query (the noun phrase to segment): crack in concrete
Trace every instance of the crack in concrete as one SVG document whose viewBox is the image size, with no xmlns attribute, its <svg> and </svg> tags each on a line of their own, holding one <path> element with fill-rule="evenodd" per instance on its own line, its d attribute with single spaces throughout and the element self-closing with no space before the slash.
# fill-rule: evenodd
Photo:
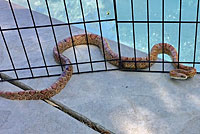
<svg viewBox="0 0 200 134">
<path fill-rule="evenodd" d="M 107 129 L 99 124 L 94 122 L 85 116 L 73 110 L 61 103 L 57 101 L 50 98 L 51 99 L 44 99 L 43 101 L 52 106 L 58 109 L 74 118 L 82 123 L 83 123 L 94 130 L 102 134 L 115 134 L 115 133 Z M 23 83 L 18 81 L 19 80 L 15 80 L 11 81 L 7 81 L 10 83 L 24 90 L 34 90 L 34 89 L 27 85 Z M 6 80 L 13 79 L 13 78 L 3 73 L 0 73 L 0 78 L 6 81 Z M 1 128 L 1 124 L 0 126 Z"/>
</svg>

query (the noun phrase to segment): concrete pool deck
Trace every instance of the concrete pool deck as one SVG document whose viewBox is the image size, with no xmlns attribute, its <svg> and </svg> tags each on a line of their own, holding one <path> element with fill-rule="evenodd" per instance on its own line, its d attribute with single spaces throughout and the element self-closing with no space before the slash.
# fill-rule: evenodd
<svg viewBox="0 0 200 134">
<path fill-rule="evenodd" d="M 66 87 L 57 95 L 51 98 L 54 100 L 61 103 L 66 106 L 83 115 L 92 121 L 117 134 L 199 134 L 200 132 L 200 76 L 198 75 L 191 79 L 184 81 L 171 80 L 168 74 L 164 73 L 127 72 L 124 71 L 106 71 L 100 72 L 73 75 Z M 99 134 L 86 125 L 43 101 L 14 101 L 0 98 L 0 134 L 36 134 L 60 134 L 64 133 L 71 134 Z M 34 29 L 22 29 L 20 31 L 27 51 L 28 57 L 32 66 L 44 65 L 41 55 Z M 4 31 L 4 33 L 7 43 L 16 68 L 28 67 L 24 54 L 17 30 Z M 51 27 L 45 28 L 37 28 L 47 64 L 51 65 L 55 64 L 52 54 L 52 49 L 55 45 Z M 0 25 L 2 29 L 16 27 L 7 1 L 0 0 Z M 29 26 L 33 25 L 29 11 L 23 7 L 13 4 L 19 27 Z M 50 77 L 48 78 L 39 78 L 19 81 L 35 89 L 42 89 L 51 85 L 58 77 Z M 12 68 L 2 37 L 0 37 L 0 70 Z M 69 36 L 68 26 L 58 26 L 54 27 L 56 35 L 58 41 Z M 76 52 L 79 62 L 84 61 L 88 61 L 88 52 L 86 46 L 77 46 Z M 33 12 L 36 23 L 38 25 L 50 24 L 48 17 L 37 12 Z M 15 91 L 21 89 L 7 82 L 0 82 L 0 91 Z M 103 59 L 102 55 L 97 47 L 91 46 L 90 48 L 93 61 Z M 128 56 L 132 56 L 133 52 L 131 48 L 122 45 L 122 55 Z M 41 75 L 46 75 L 46 69 L 33 69 L 34 76 Z M 25 77 L 30 76 L 30 70 L 18 70 L 19 77 Z M 73 50 L 69 49 L 63 53 L 74 62 Z M 60 73 L 61 69 L 59 67 L 49 68 L 50 74 Z M 104 69 L 104 63 L 93 64 L 95 70 Z M 80 71 L 90 70 L 90 64 L 86 65 L 79 65 Z M 72 27 L 73 34 L 83 33 L 84 31 L 76 27 Z M 161 64 L 156 64 L 150 69 L 155 70 L 161 69 Z M 117 51 L 117 47 L 115 43 L 110 41 L 111 46 L 113 50 Z M 170 64 L 166 64 L 164 69 L 169 70 L 173 68 Z M 6 72 L 7 75 L 15 78 L 14 72 Z M 59 20 L 53 19 L 53 23 L 61 23 Z M 107 63 L 108 68 L 116 68 L 108 63 Z M 137 54 L 143 56 L 144 54 L 138 51 Z M 76 72 L 76 66 L 74 68 Z"/>
</svg>

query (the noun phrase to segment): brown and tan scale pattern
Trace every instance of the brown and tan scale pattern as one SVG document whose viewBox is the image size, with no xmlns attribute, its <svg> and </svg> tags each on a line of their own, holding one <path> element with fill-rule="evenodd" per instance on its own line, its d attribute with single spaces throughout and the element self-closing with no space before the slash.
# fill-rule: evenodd
<svg viewBox="0 0 200 134">
<path fill-rule="evenodd" d="M 22 91 L 16 92 L 6 92 L 0 91 L 0 96 L 8 99 L 15 100 L 34 100 L 47 99 L 59 93 L 65 86 L 70 79 L 72 75 L 73 71 L 73 69 L 72 65 L 67 64 L 71 64 L 70 60 L 62 54 L 65 50 L 71 47 L 72 47 L 72 41 L 71 37 L 69 37 L 59 42 L 53 49 L 53 54 L 56 62 L 60 64 L 59 56 L 61 60 L 62 65 L 66 64 L 68 65 L 63 66 L 64 71 L 62 73 L 55 83 L 54 83 L 48 88 L 41 90 Z M 121 57 L 122 61 L 122 67 L 124 68 L 135 69 L 137 65 L 137 69 L 144 69 L 149 67 L 149 63 L 147 62 L 137 62 L 135 67 L 135 60 L 138 61 L 156 61 L 157 59 L 158 54 L 162 53 L 162 48 L 164 48 L 164 53 L 170 56 L 171 57 L 173 62 L 178 62 L 178 55 L 176 50 L 172 45 L 165 43 L 161 43 L 154 45 L 151 50 L 150 57 L 136 57 L 138 58 L 132 57 Z M 103 49 L 104 49 L 106 60 L 119 59 L 119 57 L 117 53 L 113 52 L 105 38 L 103 38 L 103 44 L 102 46 L 102 41 L 100 36 L 99 35 L 91 34 L 79 34 L 81 35 L 77 35 L 73 36 L 74 46 L 80 45 L 87 44 L 86 36 L 87 36 L 88 42 L 88 43 L 96 46 L 100 48 L 100 49 L 103 54 Z M 172 63 L 175 68 L 174 70 L 170 71 L 170 74 L 171 78 L 180 79 L 186 79 L 190 77 L 193 77 L 196 73 L 196 69 L 192 67 L 185 66 L 181 64 L 179 64 L 179 69 L 177 69 L 178 67 L 178 63 Z M 116 66 L 119 66 L 119 61 L 115 60 L 117 61 L 108 61 L 112 64 Z M 126 61 L 134 61 L 132 62 L 124 62 Z M 151 62 L 150 66 L 154 64 L 152 63 Z"/>
</svg>

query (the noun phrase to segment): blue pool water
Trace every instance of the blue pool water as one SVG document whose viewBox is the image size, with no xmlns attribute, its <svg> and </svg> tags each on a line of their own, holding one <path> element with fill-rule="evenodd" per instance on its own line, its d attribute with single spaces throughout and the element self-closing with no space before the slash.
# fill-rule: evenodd
<svg viewBox="0 0 200 134">
<path fill-rule="evenodd" d="M 181 24 L 180 45 L 181 43 L 180 52 L 180 62 L 192 62 L 194 58 L 194 54 L 195 34 L 196 24 L 192 23 L 188 24 Z M 148 41 L 147 24 L 143 23 L 135 23 L 135 37 L 136 49 L 148 53 Z M 178 49 L 179 31 L 179 23 L 166 23 L 164 26 L 164 42 L 172 44 L 176 48 Z M 182 21 L 196 21 L 197 13 L 197 0 L 182 0 L 182 18 L 181 16 Z M 180 4 L 180 0 L 165 0 L 165 10 L 164 21 L 179 21 Z M 63 0 L 48 0 L 51 16 L 67 23 L 66 18 Z M 82 17 L 80 5 L 80 0 L 66 0 L 67 7 L 69 16 L 70 22 L 82 22 Z M 131 7 L 131 0 L 117 0 L 117 14 L 118 20 L 132 20 Z M 133 47 L 133 33 L 132 24 L 128 24 L 120 23 L 119 28 L 120 42 L 128 46 Z M 134 17 L 135 21 L 147 21 L 147 0 L 133 0 L 134 13 Z M 149 21 L 162 21 L 162 0 L 149 0 Z M 98 20 L 96 2 L 96 0 L 82 0 L 84 13 L 86 21 Z M 99 0 L 99 5 L 100 15 L 101 19 L 115 19 L 113 4 L 113 0 Z M 149 26 L 149 34 L 150 48 L 155 44 L 162 42 L 162 24 L 156 23 L 151 23 Z M 106 22 L 102 22 L 102 26 L 103 36 L 112 40 L 116 40 L 116 28 L 115 21 L 110 21 Z M 39 12 L 44 14 L 48 14 L 46 5 L 44 0 L 33 0 L 35 1 L 30 1 L 32 9 Z M 87 31 L 94 33 L 99 34 L 99 23 L 91 23 L 86 25 L 87 27 Z M 200 30 L 198 25 L 198 28 L 196 54 L 195 58 L 196 62 L 200 62 L 200 41 L 199 32 Z M 26 0 L 11 0 L 15 3 L 19 4 L 28 8 Z M 195 66 L 200 72 L 200 65 Z M 169 60 L 169 56 L 165 56 L 165 60 Z M 83 28 L 83 25 L 75 25 L 78 27 Z M 193 64 L 186 64 L 191 66 Z"/>
</svg>

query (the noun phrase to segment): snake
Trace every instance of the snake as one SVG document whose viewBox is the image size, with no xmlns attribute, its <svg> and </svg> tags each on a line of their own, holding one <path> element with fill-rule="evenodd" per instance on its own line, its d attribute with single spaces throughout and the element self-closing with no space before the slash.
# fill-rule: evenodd
<svg viewBox="0 0 200 134">
<path fill-rule="evenodd" d="M 126 69 L 144 69 L 149 67 L 153 65 L 155 62 L 147 62 L 150 61 L 156 61 L 158 58 L 158 54 L 164 53 L 170 56 L 173 62 L 172 63 L 175 69 L 170 71 L 170 77 L 174 79 L 181 79 L 181 80 L 193 77 L 196 73 L 196 69 L 193 67 L 183 65 L 178 63 L 178 54 L 175 48 L 171 45 L 167 43 L 161 43 L 155 44 L 152 48 L 150 52 L 150 57 L 149 55 L 144 57 L 129 57 L 121 56 L 121 63 L 119 60 L 119 54 L 115 53 L 111 48 L 107 40 L 103 37 L 99 35 L 93 34 L 79 34 L 64 39 L 58 42 L 56 46 L 53 49 L 53 55 L 56 62 L 62 66 L 63 70 L 61 74 L 55 82 L 49 87 L 45 89 L 41 90 L 29 90 L 12 92 L 8 91 L 0 91 L 0 96 L 6 98 L 6 99 L 17 100 L 38 100 L 51 98 L 53 96 L 57 94 L 66 86 L 70 79 L 73 73 L 73 68 L 70 59 L 63 55 L 62 53 L 73 46 L 84 45 L 88 44 L 97 46 L 105 56 L 105 60 L 112 64 L 113 65 L 118 67 L 121 66 L 121 68 Z M 132 62 L 127 62 L 130 61 Z"/>
</svg>

